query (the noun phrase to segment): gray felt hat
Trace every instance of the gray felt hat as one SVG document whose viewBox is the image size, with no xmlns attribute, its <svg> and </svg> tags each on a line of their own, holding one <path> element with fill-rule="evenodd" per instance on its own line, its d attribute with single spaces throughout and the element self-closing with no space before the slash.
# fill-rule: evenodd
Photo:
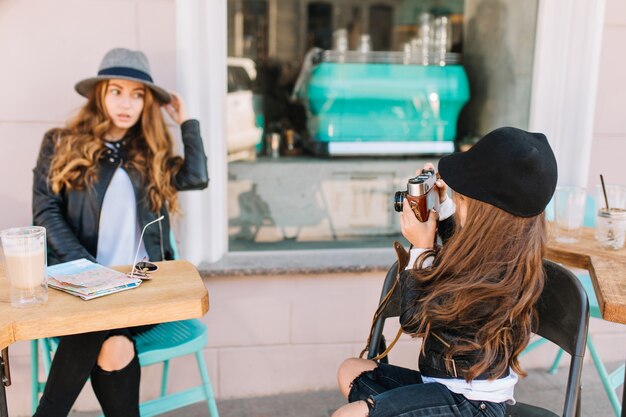
<svg viewBox="0 0 626 417">
<path fill-rule="evenodd" d="M 167 103 L 171 101 L 171 95 L 164 89 L 154 84 L 150 72 L 149 62 L 146 56 L 143 52 L 130 50 L 125 48 L 116 48 L 109 51 L 104 57 L 101 62 L 97 76 L 85 79 L 79 82 L 75 86 L 75 90 L 84 97 L 88 97 L 91 93 L 96 84 L 100 81 L 110 79 L 122 79 L 141 82 L 152 90 L 157 100 L 163 103 Z"/>
</svg>

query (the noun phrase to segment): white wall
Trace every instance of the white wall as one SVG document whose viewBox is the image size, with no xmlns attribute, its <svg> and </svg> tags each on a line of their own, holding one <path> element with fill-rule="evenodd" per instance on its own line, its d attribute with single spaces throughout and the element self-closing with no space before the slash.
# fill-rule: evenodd
<svg viewBox="0 0 626 417">
<path fill-rule="evenodd" d="M 622 0 L 607 0 L 605 23 L 602 46 L 592 148 L 590 158 L 590 165 L 588 186 L 591 188 L 600 183 L 599 174 L 603 174 L 607 183 L 626 185 L 626 105 L 624 101 L 626 97 L 626 57 L 623 52 L 626 41 L 626 3 Z"/>
</svg>

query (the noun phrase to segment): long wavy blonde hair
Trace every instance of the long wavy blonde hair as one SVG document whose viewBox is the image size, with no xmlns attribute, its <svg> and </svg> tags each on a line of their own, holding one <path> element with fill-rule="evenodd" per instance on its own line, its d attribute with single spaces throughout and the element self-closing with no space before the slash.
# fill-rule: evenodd
<svg viewBox="0 0 626 417">
<path fill-rule="evenodd" d="M 515 216 L 491 205 L 466 197 L 462 197 L 467 203 L 466 221 L 462 228 L 458 223 L 456 232 L 437 254 L 432 268 L 413 270 L 412 276 L 424 290 L 423 296 L 413 302 L 421 306 L 411 321 L 417 325 L 418 330 L 415 335 L 426 338 L 437 329 L 449 329 L 461 334 L 470 333 L 474 336 L 460 339 L 444 352 L 447 358 L 478 350 L 482 351 L 480 360 L 470 368 L 466 375 L 467 382 L 489 370 L 494 378 L 503 374 L 510 366 L 518 375 L 526 375 L 519 365 L 518 357 L 529 341 L 533 323 L 536 318 L 535 307 L 544 285 L 543 259 L 546 243 L 545 219 L 543 214 L 529 218 Z"/>
<path fill-rule="evenodd" d="M 98 176 L 98 162 L 106 150 L 104 136 L 113 125 L 104 105 L 108 82 L 106 80 L 97 84 L 88 101 L 75 118 L 69 121 L 65 128 L 56 130 L 59 139 L 56 144 L 55 153 L 50 165 L 49 180 L 53 193 L 60 193 L 62 189 L 73 190 L 82 190 L 93 185 Z M 162 116 L 160 105 L 149 88 L 145 88 L 144 106 L 140 119 L 130 130 L 131 139 L 129 143 L 128 156 L 125 166 L 130 167 L 142 175 L 152 212 L 159 212 L 165 204 L 172 213 L 179 213 L 179 208 L 176 190 L 172 183 L 173 176 L 180 170 L 183 162 L 182 158 L 173 154 L 173 141 Z"/>
</svg>

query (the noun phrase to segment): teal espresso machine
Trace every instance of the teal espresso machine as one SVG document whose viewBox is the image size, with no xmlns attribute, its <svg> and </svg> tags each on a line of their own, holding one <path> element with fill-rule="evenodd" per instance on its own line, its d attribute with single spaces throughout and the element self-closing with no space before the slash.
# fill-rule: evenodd
<svg viewBox="0 0 626 417">
<path fill-rule="evenodd" d="M 469 87 L 466 72 L 459 62 L 459 54 L 449 53 L 436 62 L 431 62 L 405 52 L 383 51 L 343 51 L 314 49 L 308 53 L 294 91 L 294 96 L 303 102 L 306 108 L 309 137 L 304 146 L 316 154 L 334 156 L 348 156 L 438 154 L 453 152 L 457 121 L 460 111 L 469 99 Z"/>
</svg>

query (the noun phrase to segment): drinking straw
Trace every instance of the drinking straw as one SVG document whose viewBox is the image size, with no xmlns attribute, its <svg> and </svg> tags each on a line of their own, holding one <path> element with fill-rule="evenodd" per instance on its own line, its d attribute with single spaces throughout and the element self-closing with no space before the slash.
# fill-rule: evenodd
<svg viewBox="0 0 626 417">
<path fill-rule="evenodd" d="M 143 236 L 145 231 L 147 227 L 156 222 L 161 222 L 159 221 L 163 220 L 164 216 L 163 215 L 158 218 L 152 221 L 145 225 L 143 229 L 140 237 L 139 242 L 133 263 L 130 278 L 134 278 L 134 273 L 135 273 L 138 254 L 139 251 L 141 246 Z"/>
<path fill-rule="evenodd" d="M 607 211 L 608 209 L 609 211 L 609 206 L 608 199 L 606 191 L 605 183 L 602 174 L 600 174 L 601 183 L 605 201 Z"/>
</svg>

